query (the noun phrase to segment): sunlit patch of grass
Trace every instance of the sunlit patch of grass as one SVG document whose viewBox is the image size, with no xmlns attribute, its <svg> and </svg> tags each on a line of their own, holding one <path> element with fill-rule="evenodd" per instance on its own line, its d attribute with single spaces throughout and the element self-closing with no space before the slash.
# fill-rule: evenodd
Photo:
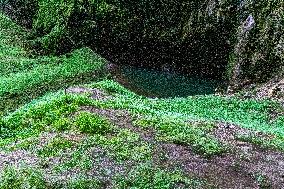
<svg viewBox="0 0 284 189">
<path fill-rule="evenodd" d="M 86 178 L 82 176 L 81 177 L 73 179 L 68 181 L 67 186 L 67 188 L 72 189 L 92 189 L 101 188 L 102 182 L 95 178 Z"/>
<path fill-rule="evenodd" d="M 105 134 L 111 131 L 112 130 L 111 123 L 105 118 L 99 115 L 87 112 L 80 112 L 79 115 L 76 116 L 75 121 L 74 120 L 76 126 L 79 130 L 79 131 L 83 133 L 96 134 Z"/>
<path fill-rule="evenodd" d="M 96 136 L 91 139 L 95 141 L 93 142 L 107 151 L 108 156 L 112 157 L 119 161 L 130 160 L 140 161 L 147 160 L 151 159 L 152 155 L 152 145 L 142 140 L 142 139 L 139 135 L 139 134 L 132 132 L 126 129 L 121 129 L 117 134 L 117 135 L 111 137 L 101 136 Z"/>
<path fill-rule="evenodd" d="M 279 116 L 272 123 L 270 119 L 270 113 L 272 110 L 279 113 L 283 112 L 283 107 L 277 102 L 269 100 L 240 99 L 236 97 L 223 97 L 211 95 L 203 96 L 192 96 L 185 98 L 159 99 L 150 99 L 138 96 L 139 95 L 125 95 L 127 90 L 121 86 L 117 87 L 117 91 L 125 91 L 121 96 L 121 92 L 115 93 L 115 98 L 107 101 L 89 103 L 100 107 L 105 108 L 122 109 L 126 109 L 131 113 L 156 117 L 172 117 L 173 119 L 186 120 L 195 120 L 218 121 L 234 123 L 243 127 L 255 130 L 282 136 L 284 136 L 283 125 L 284 121 L 283 117 Z M 98 84 L 103 90 L 105 85 L 115 87 L 120 84 L 118 84 L 114 81 L 106 80 L 108 81 L 102 81 Z M 92 84 L 92 86 L 96 86 L 96 84 Z M 112 89 L 114 92 L 116 89 Z M 114 84 L 109 84 L 113 82 Z"/>
<path fill-rule="evenodd" d="M 188 123 L 167 119 L 151 118 L 146 119 L 142 119 L 134 121 L 134 125 L 138 126 L 147 127 L 151 127 L 156 129 L 158 133 L 158 138 L 161 140 L 172 142 L 176 144 L 188 145 L 196 152 L 207 157 L 220 154 L 226 151 L 226 148 L 218 140 L 213 137 L 209 135 L 209 130 L 210 131 L 214 128 L 214 124 L 210 123 L 202 122 L 194 124 L 195 123 Z"/>
<path fill-rule="evenodd" d="M 273 149 L 277 150 L 284 151 L 284 138 L 282 137 L 272 136 L 268 138 L 269 137 L 262 137 L 252 133 L 253 134 L 241 135 L 236 135 L 236 139 L 240 141 L 247 142 L 257 145 L 265 149 Z"/>
<path fill-rule="evenodd" d="M 100 148 L 105 152 L 105 156 L 113 159 L 118 162 L 122 162 L 128 160 L 132 160 L 140 162 L 150 160 L 152 157 L 152 150 L 153 146 L 150 144 L 142 140 L 138 133 L 137 134 L 125 129 L 119 130 L 115 135 L 109 136 L 105 136 L 100 134 L 96 134 L 92 136 L 87 137 L 87 138 L 77 145 L 76 149 L 72 152 L 71 157 L 69 160 L 60 165 L 57 165 L 54 169 L 59 172 L 71 169 L 76 167 L 80 169 L 89 169 L 92 167 L 93 161 L 95 157 L 95 154 L 92 154 L 93 148 Z"/>
<path fill-rule="evenodd" d="M 29 99 L 43 94 L 48 91 L 63 88 L 76 83 L 80 82 L 84 82 L 84 80 L 96 80 L 104 74 L 102 70 L 105 63 L 104 60 L 95 54 L 88 48 L 82 48 L 84 49 L 75 50 L 69 57 L 63 56 L 59 59 L 61 63 L 54 65 L 54 59 L 50 59 L 50 63 L 42 64 L 28 70 L 12 73 L 9 75 L 0 77 L 0 98 L 2 98 L 2 110 L 7 110 L 8 106 L 14 106 L 11 101 L 11 105 L 7 104 L 10 98 L 20 100 L 25 98 Z M 14 104 L 15 107 L 18 104 Z"/>
<path fill-rule="evenodd" d="M 22 137 L 23 135 L 28 136 L 30 132 L 31 135 L 47 130 L 53 130 L 53 125 L 57 123 L 60 119 L 64 118 L 68 118 L 70 115 L 78 110 L 78 105 L 76 101 L 76 96 L 69 95 L 65 95 L 61 92 L 58 93 L 49 94 L 40 99 L 34 101 L 3 118 L 2 119 L 1 130 L 0 134 L 1 138 L 8 138 L 12 136 L 15 137 Z"/>
<path fill-rule="evenodd" d="M 51 157 L 60 155 L 60 153 L 61 153 L 67 149 L 68 149 L 74 146 L 75 144 L 69 140 L 65 138 L 61 137 L 55 137 L 45 145 L 38 149 L 37 150 L 36 152 L 38 156 L 43 157 Z"/>
<path fill-rule="evenodd" d="M 196 189 L 205 187 L 205 183 L 197 180 L 188 178 L 180 172 L 178 171 L 163 170 L 148 162 L 148 163 L 139 164 L 139 165 L 135 167 L 126 175 L 121 176 L 119 175 L 116 177 L 115 182 L 116 188 L 157 188 L 161 189 L 176 188 L 192 188 Z"/>
<path fill-rule="evenodd" d="M 89 131 L 93 129 L 101 129 L 100 131 L 104 132 L 103 129 L 106 131 L 111 128 L 108 121 L 104 118 L 100 117 L 96 115 L 86 113 L 79 113 L 77 119 L 75 116 L 75 121 L 72 117 L 74 113 L 79 111 L 79 106 L 91 103 L 90 99 L 85 96 L 70 94 L 66 94 L 62 91 L 55 93 L 51 93 L 44 96 L 43 97 L 33 101 L 25 106 L 10 114 L 1 118 L 0 127 L 1 129 L 0 136 L 2 139 L 6 138 L 26 138 L 34 135 L 38 135 L 40 132 L 47 131 L 62 131 L 71 130 L 80 131 L 80 127 L 84 132 L 84 123 L 85 125 L 85 129 L 90 126 Z M 97 124 L 92 123 L 94 128 L 88 124 L 95 120 Z"/>
<path fill-rule="evenodd" d="M 41 172 L 37 170 L 30 168 L 17 168 L 9 166 L 5 168 L 2 172 L 0 176 L 0 188 L 3 189 L 20 189 L 24 188 L 29 189 L 35 188 L 40 189 L 44 189 L 48 187 L 48 184 L 46 183 L 44 178 Z"/>
<path fill-rule="evenodd" d="M 63 131 L 70 130 L 72 128 L 73 124 L 72 120 L 69 119 L 71 118 L 61 117 L 60 118 L 55 120 L 52 125 L 52 128 L 56 129 L 54 130 L 57 131 L 61 132 Z"/>
<path fill-rule="evenodd" d="M 70 96 L 63 97 L 62 95 L 62 98 L 55 99 L 52 101 L 47 101 L 43 103 L 39 103 L 36 105 L 30 108 L 25 112 L 18 112 L 18 114 L 14 114 L 12 118 L 17 119 L 17 115 L 18 116 L 24 119 L 22 124 L 26 122 L 24 120 L 29 119 L 29 121 L 33 121 L 30 123 L 36 123 L 36 122 L 45 120 L 47 123 L 51 123 L 54 119 L 69 115 L 73 112 L 74 112 L 79 108 L 72 101 L 69 103 L 66 101 L 69 97 L 70 101 L 73 98 Z"/>
</svg>

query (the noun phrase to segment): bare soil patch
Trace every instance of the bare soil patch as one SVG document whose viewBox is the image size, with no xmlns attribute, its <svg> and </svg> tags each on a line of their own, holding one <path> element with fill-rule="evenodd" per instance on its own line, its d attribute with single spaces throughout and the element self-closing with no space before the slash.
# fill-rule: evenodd
<svg viewBox="0 0 284 189">
<path fill-rule="evenodd" d="M 263 149 L 255 145 L 249 143 L 236 140 L 234 136 L 240 133 L 244 134 L 252 132 L 237 126 L 223 123 L 219 123 L 213 134 L 216 137 L 221 141 L 229 146 L 231 150 L 227 153 L 220 156 L 216 156 L 210 159 L 207 159 L 192 152 L 191 147 L 167 143 L 162 143 L 157 149 L 166 154 L 167 158 L 157 163 L 159 163 L 166 167 L 179 167 L 187 173 L 191 175 L 206 179 L 209 183 L 218 188 L 226 189 L 231 188 L 235 189 L 244 188 L 272 188 L 279 189 L 284 188 L 284 153 L 267 149 Z"/>
<path fill-rule="evenodd" d="M 31 166 L 35 165 L 38 161 L 38 159 L 36 156 L 25 150 L 17 150 L 10 152 L 6 152 L 0 151 L 0 172 L 7 166 L 12 166 L 19 167 L 23 165 L 27 166 Z"/>
</svg>

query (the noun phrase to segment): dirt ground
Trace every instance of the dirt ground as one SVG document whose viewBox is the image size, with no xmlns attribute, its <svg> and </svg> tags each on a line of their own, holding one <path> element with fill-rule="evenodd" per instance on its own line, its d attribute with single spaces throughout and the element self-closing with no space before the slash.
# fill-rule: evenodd
<svg viewBox="0 0 284 189">
<path fill-rule="evenodd" d="M 155 145 L 155 152 L 153 155 L 154 162 L 160 166 L 172 169 L 171 168 L 179 167 L 188 175 L 204 179 L 214 187 L 224 189 L 232 189 L 249 188 L 253 189 L 262 188 L 272 188 L 279 189 L 284 188 L 284 153 L 278 151 L 262 148 L 259 146 L 237 140 L 236 135 L 241 134 L 250 134 L 252 131 L 242 128 L 236 125 L 220 122 L 216 123 L 216 128 L 212 133 L 218 140 L 230 147 L 230 151 L 220 156 L 215 156 L 209 159 L 196 154 L 192 150 L 189 146 L 180 145 L 156 141 L 154 130 L 146 130 L 135 127 L 132 124 L 133 118 L 126 110 L 99 109 L 92 107 L 81 107 L 81 111 L 87 111 L 100 114 L 105 116 L 119 127 L 131 129 L 133 131 L 140 134 L 145 141 L 152 141 Z M 157 154 L 165 154 L 167 157 L 162 159 L 156 158 Z M 270 136 L 264 136 L 260 133 L 255 133 L 265 138 Z"/>
<path fill-rule="evenodd" d="M 229 150 L 222 155 L 206 158 L 193 152 L 190 146 L 161 141 L 156 138 L 156 131 L 151 128 L 143 129 L 133 125 L 133 120 L 139 118 L 139 116 L 134 116 L 125 110 L 101 109 L 89 106 L 82 106 L 79 111 L 85 111 L 102 115 L 118 127 L 128 129 L 140 135 L 143 141 L 150 143 L 154 146 L 152 157 L 153 164 L 171 171 L 178 168 L 185 174 L 194 178 L 205 179 L 213 188 L 228 189 L 240 189 L 244 188 L 249 189 L 267 188 L 280 189 L 284 188 L 284 153 L 279 151 L 269 149 L 265 149 L 251 143 L 239 141 L 236 136 L 240 134 L 250 134 L 252 131 L 242 128 L 237 125 L 220 122 L 216 122 L 216 126 L 210 134 L 227 146 Z M 96 159 L 92 169 L 86 173 L 90 176 L 96 176 L 105 182 L 105 188 L 112 188 L 111 182 L 112 176 L 118 173 L 122 174 L 127 172 L 131 167 L 135 166 L 135 162 L 131 161 L 124 162 L 124 164 L 118 164 L 112 159 L 106 156 L 104 151 L 100 148 L 93 147 L 89 150 L 90 155 Z M 22 163 L 29 165 L 42 165 L 42 162 L 34 155 L 24 150 L 18 150 L 10 152 L 0 152 L 0 169 L 5 165 L 18 165 Z M 63 180 L 77 175 L 77 171 L 66 172 L 60 177 L 51 174 L 51 169 L 52 165 L 66 160 L 58 158 L 51 158 L 45 161 L 47 172 L 50 172 L 49 179 L 54 179 Z M 70 88 L 66 91 L 73 93 L 92 93 L 91 97 L 97 99 L 101 99 L 112 98 L 98 89 L 88 89 L 79 87 L 77 88 Z M 46 138 L 52 138 L 54 134 L 49 133 L 41 135 L 40 139 L 41 143 L 47 143 Z M 79 136 L 65 134 L 63 138 L 70 138 L 74 141 L 80 141 L 84 136 Z M 253 133 L 262 137 L 271 137 L 258 133 Z M 106 170 L 110 170 L 106 174 L 102 175 Z"/>
</svg>

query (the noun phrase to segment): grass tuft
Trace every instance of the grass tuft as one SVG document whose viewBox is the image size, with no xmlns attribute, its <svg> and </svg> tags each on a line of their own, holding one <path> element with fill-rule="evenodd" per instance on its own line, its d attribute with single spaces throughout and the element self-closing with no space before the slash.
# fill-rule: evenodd
<svg viewBox="0 0 284 189">
<path fill-rule="evenodd" d="M 203 183 L 200 181 L 188 178 L 178 171 L 174 171 L 172 172 L 161 169 L 154 166 L 150 163 L 144 163 L 137 166 L 130 171 L 127 175 L 122 177 L 118 176 L 117 175 L 116 182 L 116 188 L 142 188 L 140 189 L 153 188 L 165 189 L 172 188 L 200 188 L 204 187 Z"/>
<path fill-rule="evenodd" d="M 90 113 L 88 112 L 80 112 L 75 119 L 75 124 L 79 131 L 83 133 L 94 134 L 105 134 L 111 131 L 112 130 L 111 125 L 111 123 L 105 118 L 99 115 Z"/>
<path fill-rule="evenodd" d="M 236 139 L 240 141 L 247 142 L 257 145 L 265 149 L 273 149 L 277 150 L 284 151 L 284 138 L 278 136 L 264 137 L 258 136 L 255 134 L 250 134 L 246 135 L 238 135 L 237 134 Z"/>
<path fill-rule="evenodd" d="M 61 152 L 65 150 L 74 146 L 73 142 L 70 141 L 65 138 L 61 137 L 56 137 L 54 138 L 41 148 L 36 151 L 37 155 L 41 157 L 51 157 L 60 155 Z"/>
<path fill-rule="evenodd" d="M 37 170 L 29 168 L 21 168 L 21 169 L 9 166 L 2 171 L 0 179 L 0 188 L 3 189 L 24 189 L 22 188 L 31 189 L 35 188 L 38 189 L 46 189 L 48 186 L 42 174 L 42 173 Z"/>
<path fill-rule="evenodd" d="M 142 119 L 134 121 L 134 125 L 148 128 L 151 127 L 155 128 L 158 131 L 159 135 L 158 134 L 159 139 L 165 141 L 172 142 L 176 144 L 187 145 L 191 147 L 196 152 L 207 157 L 210 157 L 214 155 L 218 155 L 226 151 L 225 146 L 221 144 L 218 140 L 208 134 L 215 126 L 211 123 L 202 122 L 197 124 L 181 122 L 169 119 L 161 119 L 155 118 L 149 119 Z"/>
</svg>

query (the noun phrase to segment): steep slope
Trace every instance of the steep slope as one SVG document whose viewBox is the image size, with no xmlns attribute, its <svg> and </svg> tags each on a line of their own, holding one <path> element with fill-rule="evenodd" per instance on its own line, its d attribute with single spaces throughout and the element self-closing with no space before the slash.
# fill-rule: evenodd
<svg viewBox="0 0 284 189">
<path fill-rule="evenodd" d="M 249 84 L 264 83 L 273 77 L 279 70 L 283 70 L 283 0 L 270 1 L 262 0 L 258 1 L 244 0 L 223 0 L 181 1 L 177 3 L 169 0 L 154 1 L 150 0 L 140 1 L 98 1 L 88 0 L 84 1 L 32 0 L 8 0 L 9 6 L 13 8 L 18 15 L 18 20 L 25 19 L 29 22 L 29 26 L 33 31 L 30 47 L 44 54 L 55 53 L 65 53 L 76 47 L 87 44 L 109 60 L 113 62 L 158 68 L 169 67 L 187 73 L 209 77 L 222 78 L 229 83 L 229 92 L 234 92 Z M 27 8 L 32 6 L 32 11 Z"/>
<path fill-rule="evenodd" d="M 233 91 L 241 89 L 242 87 L 252 83 L 264 83 L 284 71 L 283 56 L 284 53 L 283 48 L 283 39 L 284 35 L 283 30 L 283 8 L 284 6 L 283 1 L 278 0 L 274 1 L 268 1 L 262 0 L 257 2 L 249 1 L 242 1 L 239 18 L 240 18 L 240 25 L 238 25 L 235 35 L 233 36 L 234 40 L 234 48 L 230 55 L 230 59 L 229 64 L 232 72 L 230 74 L 231 82 L 230 87 Z"/>
<path fill-rule="evenodd" d="M 60 57 L 52 56 L 29 57 L 23 49 L 23 45 L 24 39 L 27 33 L 0 12 L 0 73 L 1 74 L 0 79 L 0 111 L 6 111 L 10 109 L 15 109 L 18 105 L 26 102 L 51 90 L 57 90 L 79 82 L 81 83 L 87 80 L 95 80 L 103 76 L 104 72 L 104 66 L 106 65 L 106 61 L 100 57 L 91 50 L 87 48 L 76 50 L 69 54 Z"/>
<path fill-rule="evenodd" d="M 243 100 L 233 97 L 204 96 L 170 99 L 150 99 L 138 96 L 111 80 L 106 80 L 79 87 L 72 87 L 67 90 L 49 94 L 32 102 L 12 113 L 2 118 L 0 147 L 1 151 L 2 188 L 8 185 L 4 183 L 16 183 L 20 186 L 36 182 L 36 186 L 44 188 L 52 187 L 57 188 L 83 187 L 90 188 L 123 188 L 127 187 L 148 188 L 166 188 L 176 186 L 183 188 L 236 188 L 247 187 L 256 188 L 262 186 L 278 188 L 283 187 L 283 169 L 282 162 L 284 146 L 283 139 L 283 108 L 275 102 L 269 101 Z"/>
<path fill-rule="evenodd" d="M 3 14 L 0 18 L 0 43 L 1 67 L 0 88 L 1 108 L 9 110 L 16 109 L 0 117 L 0 188 L 69 188 L 211 188 L 283 188 L 284 176 L 283 158 L 284 154 L 284 122 L 283 107 L 278 101 L 247 99 L 232 96 L 202 95 L 183 98 L 162 99 L 142 97 L 126 89 L 115 81 L 93 76 L 93 72 L 104 73 L 104 66 L 106 61 L 86 47 L 59 57 L 28 57 L 21 45 L 25 33 Z M 64 88 L 75 83 L 81 84 L 72 87 Z M 98 79 L 102 81 L 90 82 Z"/>
</svg>

